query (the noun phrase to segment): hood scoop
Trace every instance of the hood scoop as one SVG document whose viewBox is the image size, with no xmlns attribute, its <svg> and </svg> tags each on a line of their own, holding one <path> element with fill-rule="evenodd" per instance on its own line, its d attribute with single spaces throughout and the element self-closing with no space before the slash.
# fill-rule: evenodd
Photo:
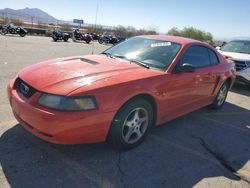
<svg viewBox="0 0 250 188">
<path fill-rule="evenodd" d="M 83 59 L 81 56 L 80 61 L 94 65 L 100 64 L 98 62 L 84 58 Z"/>
</svg>

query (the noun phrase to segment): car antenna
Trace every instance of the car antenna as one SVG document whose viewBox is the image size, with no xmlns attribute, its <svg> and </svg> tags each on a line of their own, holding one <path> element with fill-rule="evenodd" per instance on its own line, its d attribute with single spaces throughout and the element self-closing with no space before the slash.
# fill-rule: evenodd
<svg viewBox="0 0 250 188">
<path fill-rule="evenodd" d="M 99 9 L 99 5 L 98 2 L 96 6 L 95 19 L 95 30 L 94 30 L 96 33 L 97 19 Z M 94 53 L 94 44 L 92 41 L 92 56 Z"/>
</svg>

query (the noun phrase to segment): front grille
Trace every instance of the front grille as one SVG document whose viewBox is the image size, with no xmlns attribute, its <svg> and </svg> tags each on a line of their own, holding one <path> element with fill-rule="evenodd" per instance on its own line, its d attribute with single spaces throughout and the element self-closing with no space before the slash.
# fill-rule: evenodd
<svg viewBox="0 0 250 188">
<path fill-rule="evenodd" d="M 247 66 L 247 65 L 245 61 L 234 61 L 236 66 L 236 71 L 240 71 L 248 67 Z"/>
<path fill-rule="evenodd" d="M 24 97 L 28 99 L 29 98 L 37 92 L 37 90 L 23 81 L 19 78 L 17 78 L 15 82 L 15 89 L 16 89 L 18 93 L 22 94 Z"/>
</svg>

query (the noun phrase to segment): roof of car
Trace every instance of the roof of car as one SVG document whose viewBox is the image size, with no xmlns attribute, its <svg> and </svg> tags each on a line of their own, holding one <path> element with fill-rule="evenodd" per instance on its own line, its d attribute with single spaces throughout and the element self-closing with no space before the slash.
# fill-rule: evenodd
<svg viewBox="0 0 250 188">
<path fill-rule="evenodd" d="M 178 43 L 183 45 L 191 43 L 198 43 L 205 44 L 202 42 L 197 40 L 181 37 L 176 36 L 160 35 L 145 35 L 141 36 L 138 37 L 140 37 L 153 39 L 164 40 L 172 42 Z"/>
</svg>

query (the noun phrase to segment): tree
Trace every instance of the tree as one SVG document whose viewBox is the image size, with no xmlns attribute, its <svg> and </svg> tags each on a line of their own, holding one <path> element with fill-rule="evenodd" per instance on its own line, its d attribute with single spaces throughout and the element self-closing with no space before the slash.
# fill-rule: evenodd
<svg viewBox="0 0 250 188">
<path fill-rule="evenodd" d="M 70 24 L 64 23 L 62 24 L 60 24 L 61 30 L 64 31 L 72 31 L 72 26 Z"/>
<path fill-rule="evenodd" d="M 177 27 L 174 27 L 170 29 L 167 33 L 167 35 L 176 36 L 180 36 L 180 33 Z"/>
<path fill-rule="evenodd" d="M 180 36 L 188 38 L 190 38 L 206 42 L 211 43 L 213 41 L 213 37 L 211 33 L 203 31 L 200 30 L 193 27 L 186 27 L 182 30 L 178 30 L 178 28 L 176 27 L 174 27 L 168 31 L 167 34 L 170 35 L 176 36 Z"/>
</svg>

